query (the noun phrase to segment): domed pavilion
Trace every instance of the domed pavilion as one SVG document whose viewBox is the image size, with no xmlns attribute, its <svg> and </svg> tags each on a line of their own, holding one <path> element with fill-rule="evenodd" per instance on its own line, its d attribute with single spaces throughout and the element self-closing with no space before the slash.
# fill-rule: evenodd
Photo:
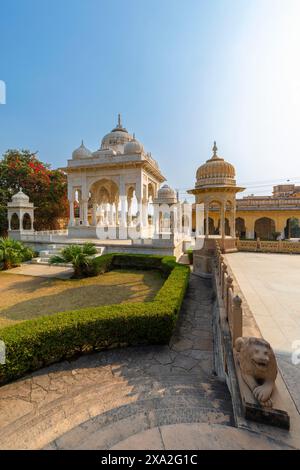
<svg viewBox="0 0 300 470">
<path fill-rule="evenodd" d="M 81 145 L 74 150 L 65 170 L 68 177 L 68 196 L 70 208 L 70 215 L 68 231 L 70 238 L 98 238 L 97 230 L 102 227 L 106 230 L 114 227 L 117 238 L 122 238 L 120 234 L 120 228 L 137 227 L 141 237 L 149 237 L 153 231 L 153 218 L 150 213 L 153 201 L 157 196 L 158 191 L 165 178 L 162 174 L 156 161 L 152 158 L 151 153 L 145 151 L 144 146 L 136 139 L 135 134 L 131 135 L 123 125 L 119 113 L 117 125 L 107 134 L 102 138 L 99 149 L 94 151 L 89 150 L 82 141 Z"/>
<path fill-rule="evenodd" d="M 235 234 L 236 200 L 236 194 L 245 189 L 236 185 L 234 166 L 218 155 L 218 149 L 215 141 L 214 144 L 212 157 L 199 167 L 196 173 L 196 181 L 195 188 L 188 192 L 195 195 L 196 209 L 196 237 L 205 236 L 205 240 L 217 238 L 223 251 L 231 251 L 235 249 Z"/>
</svg>

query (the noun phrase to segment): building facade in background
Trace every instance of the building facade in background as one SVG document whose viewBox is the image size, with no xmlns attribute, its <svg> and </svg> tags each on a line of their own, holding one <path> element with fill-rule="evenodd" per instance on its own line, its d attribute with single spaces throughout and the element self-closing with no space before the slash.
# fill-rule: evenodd
<svg viewBox="0 0 300 470">
<path fill-rule="evenodd" d="M 277 185 L 273 187 L 273 194 L 269 196 L 260 196 L 250 195 L 236 200 L 236 213 L 235 226 L 236 234 L 239 238 L 252 239 L 259 238 L 269 240 L 281 239 L 300 238 L 300 186 L 296 186 L 292 184 Z M 214 234 L 218 234 L 220 230 L 220 220 L 218 206 L 211 206 L 209 214 L 209 233 Z M 230 232 L 229 219 L 225 217 L 225 232 L 228 236 Z M 196 229 L 196 212 L 194 208 L 193 213 L 193 228 Z"/>
</svg>

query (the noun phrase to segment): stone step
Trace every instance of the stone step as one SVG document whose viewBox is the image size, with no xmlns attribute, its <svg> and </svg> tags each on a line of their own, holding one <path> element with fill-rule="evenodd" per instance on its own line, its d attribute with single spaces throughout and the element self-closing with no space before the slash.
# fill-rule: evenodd
<svg viewBox="0 0 300 470">
<path fill-rule="evenodd" d="M 58 251 L 59 252 L 63 249 L 71 245 L 73 243 L 68 243 L 70 244 L 65 244 L 51 245 L 47 244 L 47 246 L 46 250 L 51 251 L 49 252 L 54 252 Z M 102 246 L 95 246 L 97 252 L 101 253 L 104 251 L 104 247 Z M 85 244 L 76 243 L 76 246 L 82 246 Z"/>
<path fill-rule="evenodd" d="M 56 399 L 39 407 L 38 414 L 34 413 L 27 415 L 1 430 L 0 437 L 1 444 L 0 448 L 13 437 L 15 442 L 19 442 L 23 449 L 34 445 L 38 447 L 38 440 L 41 434 L 45 437 L 49 436 L 49 440 L 53 440 L 53 427 L 60 435 L 69 430 L 69 424 L 63 421 L 63 416 L 67 415 L 74 425 L 79 425 L 92 416 L 97 416 L 97 426 L 118 424 L 119 420 L 144 412 L 157 414 L 157 416 L 164 416 L 163 409 L 169 409 L 174 413 L 178 408 L 186 409 L 186 415 L 195 421 L 195 413 L 188 410 L 206 409 L 209 414 L 212 412 L 216 414 L 224 421 L 229 422 L 232 414 L 231 405 L 229 394 L 223 383 L 213 380 L 209 383 L 194 383 L 190 376 L 167 376 L 158 381 L 154 381 L 152 377 L 142 377 L 127 381 L 109 377 L 100 383 L 71 388 L 67 397 Z M 151 383 L 155 388 L 151 389 Z"/>
<path fill-rule="evenodd" d="M 211 407 L 211 401 L 215 400 L 224 401 L 224 407 L 226 402 L 230 405 L 230 395 L 226 385 L 216 380 L 203 382 L 197 381 L 195 377 L 188 375 L 172 375 L 157 379 L 152 376 L 144 376 L 140 373 L 139 377 L 136 376 L 130 377 L 126 374 L 126 381 L 122 378 L 108 376 L 106 379 L 101 378 L 101 382 L 94 381 L 93 383 L 78 383 L 74 380 L 72 387 L 67 397 L 55 399 L 48 403 L 44 403 L 40 408 L 40 412 L 45 411 L 46 413 L 59 405 L 67 406 L 69 402 L 76 403 L 76 409 L 82 404 L 85 408 L 88 400 L 92 401 L 95 397 L 101 398 L 103 403 L 106 399 L 111 403 L 115 396 L 119 398 L 128 394 L 138 397 L 138 400 L 154 400 L 158 398 L 172 399 L 178 397 L 186 397 L 207 403 Z"/>
<path fill-rule="evenodd" d="M 50 263 L 49 262 L 50 258 L 42 258 L 36 257 L 38 258 L 33 258 L 31 261 L 32 264 L 47 265 L 49 266 Z M 72 264 L 68 263 L 61 263 L 58 265 L 57 266 L 61 267 L 65 267 L 72 268 Z"/>
<path fill-rule="evenodd" d="M 69 245 L 59 245 L 61 246 L 53 245 L 49 245 L 48 244 L 47 249 L 39 251 L 39 256 L 31 260 L 31 263 L 35 264 L 48 265 L 50 264 L 50 258 L 53 256 L 60 255 L 62 250 Z M 104 247 L 96 247 L 97 253 L 96 255 L 93 255 L 93 257 L 101 256 L 104 250 Z M 60 263 L 59 266 L 64 267 L 72 267 L 72 263 Z"/>
<path fill-rule="evenodd" d="M 169 403 L 169 407 L 145 408 L 124 407 L 118 410 L 113 410 L 113 413 L 118 411 L 118 414 L 111 419 L 112 412 L 97 416 L 74 428 L 46 446 L 46 448 L 87 450 L 94 449 L 108 449 L 125 439 L 140 432 L 154 427 L 180 423 L 198 423 L 205 422 L 211 424 L 233 425 L 230 415 L 218 410 L 212 408 L 197 406 L 182 406 L 178 403 Z"/>
<path fill-rule="evenodd" d="M 40 257 L 49 256 L 57 255 L 61 254 L 61 252 L 62 250 L 55 249 L 57 250 L 41 250 L 39 253 Z"/>
</svg>

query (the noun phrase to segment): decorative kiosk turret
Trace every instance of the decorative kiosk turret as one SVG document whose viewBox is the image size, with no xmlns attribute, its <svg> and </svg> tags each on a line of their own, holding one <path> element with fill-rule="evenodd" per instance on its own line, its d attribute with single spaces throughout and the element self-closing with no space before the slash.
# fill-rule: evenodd
<svg viewBox="0 0 300 470">
<path fill-rule="evenodd" d="M 214 143 L 212 157 L 199 167 L 196 174 L 196 181 L 195 188 L 187 192 L 195 195 L 196 205 L 196 249 L 194 253 L 194 272 L 200 275 L 207 276 L 211 276 L 210 259 L 215 247 L 215 242 L 217 239 L 222 253 L 236 251 L 235 221 L 236 213 L 236 194 L 245 189 L 236 185 L 235 174 L 235 169 L 233 165 L 227 162 L 217 154 L 218 149 L 215 141 Z"/>
<path fill-rule="evenodd" d="M 29 234 L 33 234 L 34 230 L 33 226 L 34 220 L 34 205 L 29 201 L 29 197 L 22 191 L 22 188 L 20 188 L 19 192 L 12 196 L 12 200 L 7 205 L 8 229 L 8 235 L 12 238 L 19 240 L 24 239 L 23 235 Z"/>
</svg>

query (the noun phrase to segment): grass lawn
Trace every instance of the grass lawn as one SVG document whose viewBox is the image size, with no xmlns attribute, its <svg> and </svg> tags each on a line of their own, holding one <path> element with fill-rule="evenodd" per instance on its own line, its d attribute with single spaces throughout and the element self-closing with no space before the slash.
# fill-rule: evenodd
<svg viewBox="0 0 300 470">
<path fill-rule="evenodd" d="M 130 302 L 151 301 L 163 284 L 164 280 L 158 271 L 126 270 L 121 270 L 112 271 L 96 277 L 77 280 L 52 279 L 0 272 L 0 328 L 20 321 L 54 313 L 90 306 Z"/>
</svg>

